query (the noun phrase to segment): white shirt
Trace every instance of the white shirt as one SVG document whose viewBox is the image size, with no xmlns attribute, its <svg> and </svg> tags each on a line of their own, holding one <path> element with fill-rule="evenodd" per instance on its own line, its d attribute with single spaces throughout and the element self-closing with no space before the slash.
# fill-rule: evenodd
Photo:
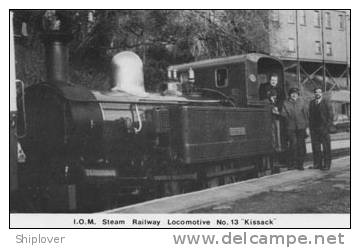
<svg viewBox="0 0 360 248">
<path fill-rule="evenodd" d="M 316 99 L 316 104 L 318 104 L 322 101 L 322 97 L 318 99 Z"/>
</svg>

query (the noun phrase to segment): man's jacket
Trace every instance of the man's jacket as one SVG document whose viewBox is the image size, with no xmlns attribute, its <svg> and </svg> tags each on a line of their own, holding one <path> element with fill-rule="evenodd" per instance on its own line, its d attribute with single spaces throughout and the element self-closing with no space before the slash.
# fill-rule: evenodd
<svg viewBox="0 0 360 248">
<path fill-rule="evenodd" d="M 309 107 L 309 125 L 310 129 L 321 129 L 329 132 L 331 127 L 332 127 L 333 121 L 333 113 L 331 105 L 329 101 L 324 99 L 321 100 L 318 104 L 315 99 L 310 102 Z"/>
<path fill-rule="evenodd" d="M 286 126 L 288 130 L 305 129 L 308 127 L 308 109 L 307 105 L 303 99 L 299 98 L 295 101 L 291 100 L 293 99 L 288 99 L 288 100 L 284 102 L 283 107 L 281 111 L 281 116 L 285 118 Z"/>
<path fill-rule="evenodd" d="M 276 92 L 277 100 L 280 102 L 282 102 L 286 99 L 285 94 L 282 88 L 278 85 L 274 87 L 269 83 L 264 83 L 266 84 L 261 84 L 259 90 L 259 96 L 260 100 L 270 99 L 271 92 Z"/>
</svg>

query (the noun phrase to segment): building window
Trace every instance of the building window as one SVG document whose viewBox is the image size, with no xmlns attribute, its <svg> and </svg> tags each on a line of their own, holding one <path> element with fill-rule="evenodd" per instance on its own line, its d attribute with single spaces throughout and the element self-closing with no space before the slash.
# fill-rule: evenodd
<svg viewBox="0 0 360 248">
<path fill-rule="evenodd" d="M 305 10 L 299 10 L 300 24 L 301 25 L 305 26 L 306 24 L 306 17 Z"/>
<path fill-rule="evenodd" d="M 339 15 L 339 28 L 340 30 L 344 30 L 345 28 L 345 20 L 344 15 Z"/>
<path fill-rule="evenodd" d="M 314 26 L 316 27 L 320 27 L 320 11 L 314 11 L 314 16 L 315 20 L 314 18 L 315 23 Z"/>
<path fill-rule="evenodd" d="M 294 10 L 290 10 L 289 12 L 288 21 L 289 24 L 294 24 L 295 22 L 295 11 Z"/>
<path fill-rule="evenodd" d="M 326 45 L 326 55 L 328 56 L 332 56 L 333 54 L 332 47 L 332 43 L 331 42 L 327 42 Z"/>
<path fill-rule="evenodd" d="M 277 22 L 279 22 L 279 10 L 272 10 L 272 14 L 271 12 L 272 16 L 272 21 Z"/>
<path fill-rule="evenodd" d="M 215 86 L 218 88 L 223 88 L 228 86 L 228 69 L 226 68 L 215 69 Z"/>
<path fill-rule="evenodd" d="M 326 12 L 325 15 L 325 21 L 326 27 L 327 29 L 331 29 L 331 16 L 330 12 Z"/>
<path fill-rule="evenodd" d="M 295 39 L 293 38 L 289 38 L 288 41 L 288 52 L 295 52 Z"/>
<path fill-rule="evenodd" d="M 315 41 L 315 53 L 318 54 L 322 54 L 321 43 L 320 41 Z"/>
</svg>

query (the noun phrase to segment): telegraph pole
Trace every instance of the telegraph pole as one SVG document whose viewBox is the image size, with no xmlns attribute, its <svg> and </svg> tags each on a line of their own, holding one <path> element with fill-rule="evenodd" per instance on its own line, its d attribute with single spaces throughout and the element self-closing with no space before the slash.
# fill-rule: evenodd
<svg viewBox="0 0 360 248">
<path fill-rule="evenodd" d="M 350 85 L 349 70 L 349 57 L 348 37 L 348 29 L 347 25 L 348 21 L 347 22 L 348 15 L 346 11 L 344 14 L 344 23 L 345 35 L 345 39 L 346 45 L 345 43 L 346 49 L 346 73 L 347 89 L 350 89 Z M 350 21 L 349 22 L 350 24 Z"/>
<path fill-rule="evenodd" d="M 296 48 L 297 64 L 297 73 L 298 87 L 300 90 L 301 82 L 301 75 L 300 66 L 299 49 L 299 36 L 298 31 L 299 33 L 298 26 L 298 10 L 295 10 L 295 16 L 296 32 Z"/>
<path fill-rule="evenodd" d="M 320 10 L 321 16 L 321 27 L 322 43 L 322 59 L 323 75 L 323 88 L 324 93 L 326 90 L 326 75 L 325 58 L 325 49 L 324 42 L 325 44 L 324 33 L 324 21 L 323 10 Z"/>
</svg>

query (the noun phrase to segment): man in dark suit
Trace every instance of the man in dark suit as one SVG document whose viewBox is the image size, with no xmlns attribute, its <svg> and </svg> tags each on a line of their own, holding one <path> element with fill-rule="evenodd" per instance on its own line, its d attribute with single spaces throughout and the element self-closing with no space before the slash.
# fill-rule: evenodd
<svg viewBox="0 0 360 248">
<path fill-rule="evenodd" d="M 322 97 L 322 88 L 314 88 L 314 99 L 310 102 L 309 109 L 309 124 L 311 136 L 314 163 L 314 167 L 322 170 L 326 170 L 330 169 L 331 163 L 331 152 L 330 131 L 333 121 L 333 114 L 331 106 L 329 102 Z M 322 145 L 323 151 L 320 150 Z"/>
</svg>

